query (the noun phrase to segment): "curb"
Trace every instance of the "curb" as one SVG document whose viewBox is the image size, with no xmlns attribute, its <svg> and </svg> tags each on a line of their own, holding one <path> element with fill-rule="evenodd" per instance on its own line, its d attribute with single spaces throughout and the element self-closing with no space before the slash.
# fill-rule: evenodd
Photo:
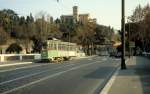
<svg viewBox="0 0 150 94">
<path fill-rule="evenodd" d="M 32 62 L 21 62 L 17 63 L 5 64 L 5 63 L 0 65 L 0 67 L 5 67 L 10 66 L 21 65 L 25 64 L 23 65 L 34 63 Z"/>
<path fill-rule="evenodd" d="M 113 74 L 104 87 L 99 93 L 100 94 L 108 94 L 109 91 L 115 80 L 119 72 L 120 68 L 121 67 L 118 67 Z M 127 59 L 125 62 L 127 63 L 130 59 Z"/>
<path fill-rule="evenodd" d="M 86 56 L 73 58 L 73 60 L 81 59 L 92 58 L 97 56 L 95 55 L 93 56 Z"/>
</svg>

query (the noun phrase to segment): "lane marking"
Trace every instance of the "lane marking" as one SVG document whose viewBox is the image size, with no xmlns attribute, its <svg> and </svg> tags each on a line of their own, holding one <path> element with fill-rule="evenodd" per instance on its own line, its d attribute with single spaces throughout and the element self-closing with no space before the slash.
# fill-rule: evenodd
<svg viewBox="0 0 150 94">
<path fill-rule="evenodd" d="M 23 65 L 34 63 L 32 62 L 20 62 L 22 63 L 18 63 L 8 64 L 4 64 L 0 65 L 0 67 L 5 67 L 9 66 L 20 65 L 25 64 Z"/>
<path fill-rule="evenodd" d="M 31 68 L 40 66 L 49 65 L 51 63 L 46 64 L 34 65 L 28 66 L 20 67 L 12 69 L 4 70 L 0 70 L 0 74 L 2 72 L 12 71 L 16 70 L 21 69 Z"/>
<path fill-rule="evenodd" d="M 27 75 L 17 78 L 11 80 L 5 81 L 0 83 L 0 85 L 3 85 L 14 81 L 21 80 L 22 79 L 31 77 L 37 75 L 50 71 L 62 68 L 69 66 L 75 65 L 73 64 L 68 64 L 70 65 L 62 66 L 58 67 L 51 70 L 47 70 L 35 73 L 28 75 Z"/>
<path fill-rule="evenodd" d="M 107 83 L 104 87 L 100 92 L 99 94 L 108 94 L 109 91 L 115 81 L 116 78 L 119 73 L 120 67 L 118 67 L 115 71 L 115 72 Z M 130 60 L 128 59 L 125 61 L 128 62 Z M 111 73 L 110 74 L 111 76 Z"/>
<path fill-rule="evenodd" d="M 41 65 L 29 66 L 21 67 L 12 69 L 4 70 L 0 70 L 0 73 L 3 72 L 11 71 L 21 69 L 23 69 L 35 67 L 42 66 L 50 64 L 56 64 L 54 63 L 49 63 L 47 64 Z M 23 63 L 14 63 L 12 64 L 5 64 L 7 65 L 3 64 L 5 65 L 0 65 L 0 67 L 4 67 L 7 66 L 5 67 L 17 64 L 21 64 L 20 65 Z M 29 63 L 25 63 L 27 64 L 31 64 L 31 62 L 27 62 Z M 90 57 L 88 60 L 92 60 Z M 78 62 L 73 62 L 76 63 Z M 70 60 L 69 62 L 71 62 Z M 24 62 L 23 64 L 25 64 Z M 88 58 L 88 57 L 87 56 L 87 58 Z M 68 62 L 68 61 L 67 60 L 67 62 Z M 65 63 L 65 62 L 64 61 L 64 63 Z"/>
<path fill-rule="evenodd" d="M 67 70 L 53 74 L 49 76 L 44 77 L 40 79 L 29 83 L 15 88 L 4 92 L 0 94 L 7 94 L 18 90 L 32 85 L 36 84 L 41 82 L 52 78 L 60 75 L 70 71 L 78 69 L 84 67 L 97 63 L 99 62 L 91 62 L 93 63 L 86 64 L 79 66 L 74 67 L 68 70 Z"/>
<path fill-rule="evenodd" d="M 0 70 L 0 73 L 3 72 L 11 71 L 20 69 L 24 69 L 29 68 L 41 66 L 52 64 L 56 64 L 54 63 L 48 63 L 46 64 L 42 65 L 44 64 L 39 65 L 29 66 L 21 67 L 12 69 L 4 70 Z M 73 63 L 78 63 L 74 61 Z M 69 63 L 71 61 L 67 62 L 69 61 L 66 62 Z M 65 61 L 64 63 L 66 63 Z"/>
</svg>

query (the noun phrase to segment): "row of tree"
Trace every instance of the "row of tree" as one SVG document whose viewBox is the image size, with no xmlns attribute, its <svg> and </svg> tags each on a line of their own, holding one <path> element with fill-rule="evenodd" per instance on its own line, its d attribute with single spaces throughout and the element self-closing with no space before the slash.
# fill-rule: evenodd
<svg viewBox="0 0 150 94">
<path fill-rule="evenodd" d="M 40 53 L 42 48 L 43 42 L 49 38 L 56 38 L 66 41 L 77 43 L 83 46 L 88 49 L 89 49 L 91 45 L 99 44 L 108 43 L 113 40 L 114 41 L 119 40 L 119 38 L 115 38 L 114 35 L 115 37 L 114 29 L 109 26 L 105 26 L 96 24 L 97 23 L 87 22 L 86 24 L 70 22 L 62 22 L 61 19 L 57 19 L 53 21 L 52 17 L 48 16 L 41 12 L 37 15 L 36 16 L 38 17 L 34 18 L 31 13 L 29 16 L 18 16 L 17 13 L 12 10 L 8 9 L 3 9 L 5 10 L 0 10 L 0 45 L 5 45 L 9 44 L 9 42 L 13 41 L 25 48 L 27 53 L 31 52 L 29 49 L 32 48 L 32 52 L 39 52 Z M 89 52 L 88 50 L 87 53 Z"/>
<path fill-rule="evenodd" d="M 147 6 L 141 7 L 141 5 L 138 5 L 135 9 L 132 15 L 128 18 L 129 22 L 126 25 L 126 32 L 127 30 L 129 35 L 130 34 L 130 41 L 134 41 L 135 43 L 136 48 L 140 48 L 143 51 L 150 51 L 150 8 L 149 4 L 145 5 Z M 129 32 L 130 30 L 130 33 Z"/>
</svg>

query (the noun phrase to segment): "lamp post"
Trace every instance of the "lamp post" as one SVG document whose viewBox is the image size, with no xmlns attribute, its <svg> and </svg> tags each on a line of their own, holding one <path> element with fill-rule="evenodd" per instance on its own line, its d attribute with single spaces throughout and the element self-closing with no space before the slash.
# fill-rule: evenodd
<svg viewBox="0 0 150 94">
<path fill-rule="evenodd" d="M 121 70 L 126 69 L 125 58 L 125 0 L 122 0 L 121 4 L 122 2 L 122 14 L 121 25 L 122 39 L 122 50 L 121 63 L 121 69 L 123 69 Z"/>
</svg>

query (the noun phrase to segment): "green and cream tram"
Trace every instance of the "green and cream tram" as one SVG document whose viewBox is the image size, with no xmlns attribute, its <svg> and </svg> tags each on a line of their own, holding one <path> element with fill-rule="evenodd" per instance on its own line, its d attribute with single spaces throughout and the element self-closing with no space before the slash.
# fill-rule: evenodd
<svg viewBox="0 0 150 94">
<path fill-rule="evenodd" d="M 76 57 L 77 55 L 78 49 L 78 45 L 77 47 L 76 43 L 63 42 L 59 40 L 47 40 L 44 46 L 43 45 L 41 56 L 43 60 L 47 60 L 46 59 L 53 61 L 57 61 L 61 60 L 68 59 L 71 57 Z"/>
</svg>

